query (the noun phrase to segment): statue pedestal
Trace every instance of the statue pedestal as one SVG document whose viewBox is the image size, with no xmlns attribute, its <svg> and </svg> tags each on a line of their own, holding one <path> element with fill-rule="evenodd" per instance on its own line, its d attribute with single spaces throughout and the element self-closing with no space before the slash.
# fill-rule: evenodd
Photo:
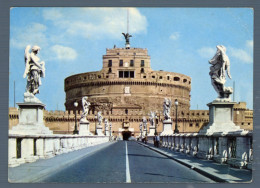
<svg viewBox="0 0 260 188">
<path fill-rule="evenodd" d="M 217 132 L 225 133 L 230 132 L 238 131 L 242 131 L 244 129 L 240 129 L 240 127 L 235 125 L 233 121 L 233 108 L 234 104 L 237 104 L 234 102 L 222 102 L 214 101 L 211 103 L 207 104 L 209 107 L 209 122 L 207 126 L 203 127 L 202 131 L 201 129 L 199 133 L 200 134 L 205 134 L 210 135 Z"/>
<path fill-rule="evenodd" d="M 162 131 L 161 136 L 166 135 L 174 134 L 173 133 L 172 126 L 172 122 L 169 118 L 169 120 L 164 120 L 163 123 L 163 133 Z"/>
<path fill-rule="evenodd" d="M 150 126 L 149 128 L 149 132 L 148 136 L 154 136 L 155 132 L 155 126 Z"/>
<path fill-rule="evenodd" d="M 85 136 L 93 135 L 89 130 L 89 122 L 87 121 L 80 121 L 79 125 L 80 129 L 79 131 L 79 135 L 87 135 Z"/>
<path fill-rule="evenodd" d="M 19 124 L 15 126 L 10 130 L 9 129 L 9 134 L 31 135 L 40 134 L 53 134 L 53 131 L 49 130 L 49 128 L 44 125 L 43 118 L 43 110 L 45 106 L 45 105 L 41 103 L 30 102 L 26 102 L 24 103 L 17 103 L 19 107 Z"/>
<path fill-rule="evenodd" d="M 213 102 L 208 104 L 209 108 L 209 121 L 208 125 L 207 125 L 200 130 L 198 134 L 199 138 L 200 147 L 199 151 L 197 155 L 199 158 L 210 159 L 214 157 L 215 160 L 219 162 L 225 162 L 227 159 L 227 150 L 228 150 L 226 145 L 227 143 L 226 138 L 222 138 L 223 136 L 221 135 L 226 135 L 230 133 L 234 134 L 243 132 L 244 130 L 234 124 L 233 119 L 233 106 L 237 103 L 233 102 L 213 101 Z M 214 156 L 213 150 L 214 146 L 214 142 L 217 142 L 213 139 L 212 135 L 216 135 L 215 136 L 219 135 L 219 154 L 218 156 Z"/>
<path fill-rule="evenodd" d="M 97 125 L 96 130 L 96 134 L 99 136 L 104 136 L 103 132 L 102 131 L 102 126 L 101 125 Z"/>
<path fill-rule="evenodd" d="M 110 132 L 109 129 L 106 129 L 105 131 L 105 135 L 108 136 L 110 136 Z"/>
</svg>

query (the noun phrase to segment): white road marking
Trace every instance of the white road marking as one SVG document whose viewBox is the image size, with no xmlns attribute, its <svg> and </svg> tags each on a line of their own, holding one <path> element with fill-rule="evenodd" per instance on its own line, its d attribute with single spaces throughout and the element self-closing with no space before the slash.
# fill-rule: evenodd
<svg viewBox="0 0 260 188">
<path fill-rule="evenodd" d="M 128 153 L 127 142 L 125 142 L 126 144 L 126 183 L 131 183 L 131 179 L 130 174 L 129 164 Z"/>
</svg>

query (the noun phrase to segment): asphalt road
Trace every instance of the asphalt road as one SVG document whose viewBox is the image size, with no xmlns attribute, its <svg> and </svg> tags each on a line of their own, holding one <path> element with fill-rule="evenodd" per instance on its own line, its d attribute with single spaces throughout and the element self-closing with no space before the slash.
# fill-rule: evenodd
<svg viewBox="0 0 260 188">
<path fill-rule="evenodd" d="M 162 183 L 166 183 L 187 182 L 191 183 L 198 182 L 198 183 L 213 182 L 213 181 L 194 171 L 172 160 L 145 147 L 144 147 L 133 141 L 118 141 L 118 142 L 94 153 L 67 167 L 62 169 L 54 174 L 49 174 L 49 176 L 43 179 L 39 180 L 39 182 L 66 183 L 149 183 L 153 182 Z"/>
</svg>

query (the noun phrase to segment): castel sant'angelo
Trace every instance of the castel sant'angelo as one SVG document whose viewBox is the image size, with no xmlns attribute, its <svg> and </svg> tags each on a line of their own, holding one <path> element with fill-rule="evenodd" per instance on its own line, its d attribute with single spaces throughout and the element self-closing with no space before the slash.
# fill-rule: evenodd
<svg viewBox="0 0 260 188">
<path fill-rule="evenodd" d="M 101 111 L 103 118 L 112 123 L 112 130 L 113 136 L 128 138 L 130 136 L 140 136 L 140 131 L 139 126 L 144 116 L 148 120 L 151 111 L 156 112 L 156 122 L 157 132 L 162 132 L 163 128 L 162 123 L 164 119 L 163 112 L 163 104 L 165 97 L 172 100 L 171 115 L 174 129 L 176 113 L 174 101 L 178 99 L 178 112 L 177 117 L 179 133 L 190 132 L 198 132 L 209 120 L 209 114 L 208 110 L 190 110 L 190 95 L 192 80 L 189 76 L 180 73 L 161 71 L 155 71 L 151 69 L 151 60 L 147 49 L 130 47 L 129 37 L 132 37 L 128 33 L 125 35 L 126 43 L 124 48 L 119 48 L 115 46 L 110 49 L 106 49 L 106 53 L 103 57 L 103 66 L 100 71 L 92 72 L 87 72 L 70 76 L 65 79 L 64 83 L 64 87 L 66 95 L 65 107 L 67 112 L 58 111 L 52 112 L 44 111 L 44 117 L 45 125 L 58 133 L 72 133 L 74 126 L 74 113 L 76 109 L 78 119 L 79 121 L 81 115 L 82 107 L 81 103 L 82 97 L 87 96 L 90 103 L 89 113 L 87 118 L 90 123 L 90 131 L 94 134 L 97 121 L 97 113 Z M 234 106 L 234 123 L 244 129 L 253 130 L 253 111 L 246 109 L 246 102 L 240 102 Z M 18 120 L 17 109 L 10 107 L 9 114 L 9 127 L 12 127 Z M 79 105 L 77 108 L 73 107 L 76 100 Z M 149 133 L 149 120 L 147 125 Z"/>
</svg>

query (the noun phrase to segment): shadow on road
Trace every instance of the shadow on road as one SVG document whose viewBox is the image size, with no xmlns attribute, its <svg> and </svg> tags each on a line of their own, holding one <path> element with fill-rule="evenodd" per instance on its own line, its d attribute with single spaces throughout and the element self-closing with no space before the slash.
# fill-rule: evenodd
<svg viewBox="0 0 260 188">
<path fill-rule="evenodd" d="M 186 178 L 182 176 L 181 177 L 179 176 L 180 177 L 176 176 L 172 176 L 160 174 L 152 173 L 145 173 L 143 174 L 158 176 L 166 177 L 170 177 L 178 179 L 182 179 L 192 181 L 199 181 L 196 179 Z M 205 181 L 200 180 L 201 184 L 203 182 L 207 182 L 207 183 L 209 182 Z"/>
<path fill-rule="evenodd" d="M 162 159 L 168 159 L 169 161 L 169 158 L 165 157 L 158 157 L 150 155 L 146 155 L 136 154 L 127 154 L 130 156 L 134 156 L 147 157 L 155 158 Z"/>
</svg>

